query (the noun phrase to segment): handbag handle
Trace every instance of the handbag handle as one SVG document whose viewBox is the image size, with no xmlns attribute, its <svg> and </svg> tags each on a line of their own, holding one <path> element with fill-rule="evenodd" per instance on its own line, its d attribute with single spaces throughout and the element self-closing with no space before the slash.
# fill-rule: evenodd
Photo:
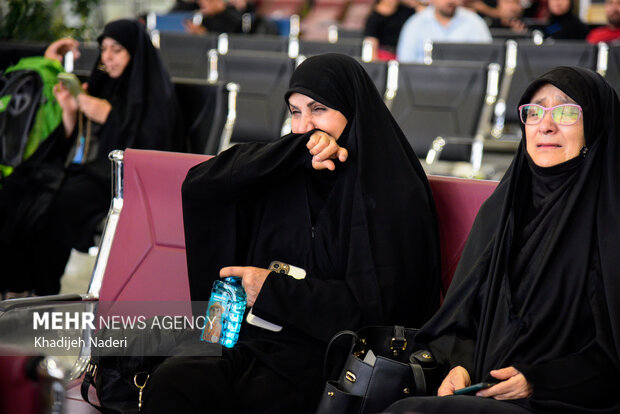
<svg viewBox="0 0 620 414">
<path fill-rule="evenodd" d="M 335 334 L 330 340 L 327 346 L 327 349 L 325 354 L 323 372 L 323 382 L 327 382 L 328 368 L 328 364 L 330 352 L 333 346 L 334 342 L 344 336 L 351 336 L 353 340 L 352 339 L 351 350 L 360 339 L 359 336 L 356 332 L 349 330 L 344 330 Z"/>
</svg>

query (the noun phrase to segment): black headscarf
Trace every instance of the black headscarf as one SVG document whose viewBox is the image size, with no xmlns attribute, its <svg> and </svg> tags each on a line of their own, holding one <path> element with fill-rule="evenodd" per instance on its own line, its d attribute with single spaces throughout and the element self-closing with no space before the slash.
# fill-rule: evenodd
<svg viewBox="0 0 620 414">
<path fill-rule="evenodd" d="M 530 160 L 523 140 L 509 169 L 496 190 L 482 207 L 477 217 L 444 304 L 438 313 L 423 329 L 417 339 L 430 344 L 432 350 L 449 366 L 462 365 L 469 371 L 473 382 L 489 379 L 489 370 L 515 365 L 534 386 L 534 396 L 531 402 L 537 412 L 591 412 L 611 406 L 617 412 L 620 400 L 604 401 L 611 393 L 601 387 L 597 391 L 586 387 L 603 384 L 618 385 L 600 378 L 615 378 L 620 371 L 620 280 L 617 276 L 620 268 L 620 226 L 620 154 L 617 122 L 620 118 L 620 105 L 614 90 L 600 75 L 585 69 L 573 67 L 559 67 L 544 74 L 529 86 L 518 104 L 528 103 L 535 92 L 543 85 L 549 83 L 559 88 L 582 107 L 587 152 L 554 167 L 540 168 Z M 598 397 L 598 402 L 585 400 Z"/>
<path fill-rule="evenodd" d="M 244 323 L 241 340 L 269 365 L 289 378 L 295 378 L 295 371 L 304 373 L 316 388 L 320 388 L 321 366 L 325 344 L 333 334 L 342 329 L 356 329 L 366 324 L 400 324 L 419 327 L 438 307 L 440 277 L 439 246 L 433 200 L 424 172 L 402 132 L 385 106 L 372 81 L 358 62 L 348 56 L 329 54 L 309 58 L 298 67 L 292 76 L 288 93 L 301 92 L 347 116 L 348 124 L 337 142 L 350 152 L 345 163 L 336 162 L 336 171 L 315 171 L 306 144 L 313 131 L 303 135 L 291 134 L 269 144 L 240 144 L 191 169 L 183 185 L 183 203 L 190 289 L 193 300 L 206 300 L 222 266 L 247 265 L 267 268 L 271 260 L 280 260 L 307 269 L 308 275 L 302 282 L 271 272 L 262 288 L 254 307 L 254 314 L 285 326 L 281 333 L 258 332 Z M 257 345 L 258 337 L 270 345 Z M 310 209 L 315 209 L 315 217 L 310 219 Z"/>
<path fill-rule="evenodd" d="M 97 60 L 88 83 L 88 91 L 91 95 L 106 99 L 112 104 L 112 110 L 99 134 L 99 159 L 106 159 L 109 152 L 116 149 L 134 148 L 168 150 L 174 149 L 173 144 L 175 136 L 178 132 L 178 109 L 171 80 L 143 25 L 135 20 L 122 19 L 108 23 L 98 38 L 100 45 L 105 37 L 112 38 L 123 46 L 131 54 L 131 59 L 120 78 L 116 79 L 110 78 L 101 64 L 101 55 Z"/>
<path fill-rule="evenodd" d="M 555 15 L 549 11 L 549 21 L 547 25 L 544 29 L 545 36 L 555 39 L 572 40 L 580 40 L 585 39 L 589 31 L 588 26 L 572 13 L 573 7 L 573 1 L 571 0 L 571 4 L 569 10 L 565 13 L 561 15 Z"/>
</svg>

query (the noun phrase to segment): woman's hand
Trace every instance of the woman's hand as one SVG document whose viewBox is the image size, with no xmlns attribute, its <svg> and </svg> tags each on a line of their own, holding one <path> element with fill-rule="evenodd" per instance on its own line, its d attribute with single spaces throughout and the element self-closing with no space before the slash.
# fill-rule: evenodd
<svg viewBox="0 0 620 414">
<path fill-rule="evenodd" d="M 61 62 L 64 56 L 67 52 L 72 51 L 74 55 L 74 59 L 80 58 L 80 54 L 78 49 L 79 43 L 78 41 L 74 39 L 69 37 L 65 37 L 57 40 L 50 44 L 47 48 L 44 53 L 44 57 L 56 60 Z"/>
<path fill-rule="evenodd" d="M 505 400 L 520 399 L 530 397 L 533 391 L 532 385 L 526 380 L 525 376 L 512 366 L 509 367 L 491 371 L 490 375 L 499 380 L 501 380 L 501 382 L 487 389 L 477 392 L 475 396 L 484 397 L 490 397 L 499 400 Z"/>
<path fill-rule="evenodd" d="M 106 100 L 98 98 L 85 94 L 81 94 L 76 98 L 79 104 L 79 108 L 81 109 L 85 116 L 94 121 L 101 124 L 105 123 L 110 112 L 112 108 L 111 104 Z"/>
<path fill-rule="evenodd" d="M 70 137 L 75 127 L 77 121 L 78 103 L 76 99 L 71 94 L 68 89 L 64 87 L 60 82 L 54 86 L 53 91 L 55 97 L 62 110 L 62 119 L 66 137 Z"/>
<path fill-rule="evenodd" d="M 78 103 L 75 97 L 72 96 L 68 89 L 63 86 L 62 83 L 57 83 L 53 88 L 53 92 L 56 99 L 58 103 L 61 107 L 63 112 L 78 112 Z"/>
<path fill-rule="evenodd" d="M 442 396 L 453 395 L 455 390 L 463 388 L 471 385 L 471 381 L 470 376 L 466 369 L 461 366 L 457 366 L 452 369 L 447 375 L 442 382 L 438 390 L 437 396 Z"/>
<path fill-rule="evenodd" d="M 198 25 L 193 23 L 192 22 L 191 20 L 187 20 L 183 22 L 183 25 L 186 31 L 193 34 L 203 34 L 207 33 L 207 29 L 203 26 L 199 24 Z"/>
<path fill-rule="evenodd" d="M 337 139 L 322 131 L 316 131 L 311 136 L 306 145 L 311 155 L 313 155 L 312 163 L 312 167 L 317 170 L 327 169 L 331 171 L 335 171 L 335 165 L 332 159 L 337 159 L 341 162 L 345 162 L 348 156 L 348 152 L 345 147 L 340 147 L 337 143 Z"/>
<path fill-rule="evenodd" d="M 252 307 L 256 300 L 265 281 L 269 275 L 270 271 L 266 269 L 248 266 L 244 267 L 240 266 L 232 266 L 228 267 L 225 267 L 220 270 L 220 278 L 232 276 L 241 277 L 242 285 L 246 293 L 247 307 Z"/>
</svg>

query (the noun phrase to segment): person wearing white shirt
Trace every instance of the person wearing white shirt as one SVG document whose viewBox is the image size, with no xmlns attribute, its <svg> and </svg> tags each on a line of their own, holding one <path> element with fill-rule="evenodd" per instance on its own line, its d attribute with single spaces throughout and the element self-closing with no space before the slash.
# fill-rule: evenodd
<svg viewBox="0 0 620 414">
<path fill-rule="evenodd" d="M 431 5 L 423 11 L 414 15 L 407 20 L 401 31 L 397 48 L 397 57 L 399 61 L 405 63 L 412 62 L 416 63 L 423 62 L 424 54 L 424 42 L 428 40 L 435 41 L 466 42 L 490 43 L 492 39 L 489 29 L 483 19 L 475 13 L 460 6 L 461 0 L 431 0 Z"/>
</svg>

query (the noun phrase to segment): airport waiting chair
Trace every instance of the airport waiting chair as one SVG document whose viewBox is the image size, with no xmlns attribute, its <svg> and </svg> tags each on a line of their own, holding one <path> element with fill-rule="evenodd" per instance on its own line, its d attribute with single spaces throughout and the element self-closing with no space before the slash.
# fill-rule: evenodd
<svg viewBox="0 0 620 414">
<path fill-rule="evenodd" d="M 241 51 L 230 51 L 225 55 L 212 54 L 210 78 L 212 81 L 218 79 L 228 82 L 233 82 L 239 85 L 236 108 L 236 120 L 230 141 L 220 149 L 224 150 L 229 145 L 241 142 L 264 142 L 276 140 L 281 136 L 287 110 L 284 100 L 284 94 L 288 88 L 288 83 L 295 66 L 295 61 L 284 54 L 276 53 Z"/>
<path fill-rule="evenodd" d="M 608 81 L 618 94 L 620 94 L 620 45 L 609 46 L 605 52 L 608 57 L 604 61 L 604 66 L 604 73 L 598 72 L 604 75 L 606 80 Z"/>
<path fill-rule="evenodd" d="M 288 18 L 293 15 L 300 15 L 302 12 L 305 5 L 305 0 L 266 0 L 261 2 L 258 8 L 257 13 L 263 16 L 274 18 Z"/>
<path fill-rule="evenodd" d="M 361 66 L 365 69 L 368 74 L 377 88 L 382 97 L 384 95 L 386 90 L 387 84 L 387 62 L 375 61 L 370 62 L 366 62 L 360 61 Z"/>
<path fill-rule="evenodd" d="M 362 42 L 358 39 L 339 39 L 336 43 L 331 43 L 327 41 L 313 40 L 299 40 L 299 55 L 309 56 L 327 53 L 339 53 L 358 58 L 362 56 Z"/>
<path fill-rule="evenodd" d="M 83 77 L 88 77 L 91 73 L 94 68 L 99 56 L 100 52 L 98 43 L 81 43 L 79 47 L 80 55 L 79 59 L 74 59 L 74 68 L 73 72 L 78 76 Z"/>
<path fill-rule="evenodd" d="M 262 51 L 266 52 L 281 53 L 288 54 L 288 38 L 283 36 L 273 35 L 266 35 L 254 34 L 250 35 L 244 34 L 229 34 L 223 33 L 218 36 L 218 44 L 217 49 L 219 54 L 226 54 L 230 51 L 244 50 L 249 51 L 258 52 Z"/>
<path fill-rule="evenodd" d="M 426 157 L 430 165 L 440 154 L 443 159 L 451 161 L 470 161 L 475 174 L 480 169 L 484 139 L 489 132 L 492 107 L 498 92 L 499 65 L 495 64 L 488 65 L 484 62 L 459 62 L 437 61 L 431 65 L 417 64 L 399 64 L 392 60 L 388 65 L 388 103 L 392 113 L 402 129 L 417 156 L 421 158 Z M 392 90 L 396 82 L 398 90 Z M 393 80 L 397 75 L 397 82 Z"/>
<path fill-rule="evenodd" d="M 182 79 L 173 79 L 177 100 L 181 108 L 187 140 L 186 145 L 188 152 L 203 154 L 214 154 L 219 152 L 221 143 L 228 140 L 234 126 L 236 96 L 239 86 L 233 83 L 198 81 Z"/>
<path fill-rule="evenodd" d="M 442 286 L 444 294 L 450 285 L 471 228 L 480 207 L 496 188 L 498 181 L 490 181 L 465 179 L 450 177 L 428 176 L 437 212 L 440 239 L 441 257 Z"/>
<path fill-rule="evenodd" d="M 128 149 L 110 154 L 114 164 L 114 186 L 115 192 L 104 233 L 104 237 L 86 298 L 101 302 L 119 304 L 130 302 L 188 302 L 190 298 L 186 260 L 181 198 L 181 185 L 189 169 L 193 166 L 210 158 L 206 155 Z M 437 209 L 442 257 L 442 278 L 445 290 L 450 282 L 474 219 L 480 206 L 498 183 L 445 177 L 428 176 Z M 74 414 L 90 414 L 98 412 L 81 398 L 79 390 L 80 380 L 74 380 L 67 385 L 65 411 Z M 6 372 L 0 363 L 0 376 L 14 384 L 23 373 L 11 371 Z M 10 361 L 12 366 L 21 364 L 23 359 L 20 355 Z M 44 301 L 50 298 L 28 298 L 27 302 Z M 0 311 L 0 323 L 3 315 Z"/>
<path fill-rule="evenodd" d="M 160 55 L 171 77 L 206 80 L 208 76 L 208 51 L 216 47 L 217 43 L 217 36 L 214 34 L 196 35 L 187 33 L 167 32 L 161 32 L 159 36 Z"/>
<path fill-rule="evenodd" d="M 532 39 L 534 35 L 531 31 L 517 32 L 509 28 L 490 28 L 491 37 L 495 40 L 509 40 Z"/>
<path fill-rule="evenodd" d="M 0 73 L 4 71 L 8 67 L 17 63 L 21 58 L 33 56 L 42 56 L 48 44 L 43 42 L 13 41 L 0 41 Z"/>
<path fill-rule="evenodd" d="M 441 61 L 445 60 L 452 61 L 470 61 L 483 62 L 487 64 L 496 63 L 503 65 L 505 58 L 506 45 L 504 41 L 496 42 L 489 43 L 471 43 L 449 42 L 431 42 L 427 50 L 425 50 L 425 58 L 431 57 L 430 62 Z"/>
<path fill-rule="evenodd" d="M 184 22 L 188 20 L 192 20 L 194 13 L 190 11 L 188 12 L 175 12 L 163 14 L 154 14 L 154 18 L 155 20 L 152 29 L 157 29 L 160 33 L 165 32 L 172 32 L 185 33 Z M 149 18 L 152 16 L 148 15 L 147 18 L 147 26 L 148 28 Z"/>
</svg>

